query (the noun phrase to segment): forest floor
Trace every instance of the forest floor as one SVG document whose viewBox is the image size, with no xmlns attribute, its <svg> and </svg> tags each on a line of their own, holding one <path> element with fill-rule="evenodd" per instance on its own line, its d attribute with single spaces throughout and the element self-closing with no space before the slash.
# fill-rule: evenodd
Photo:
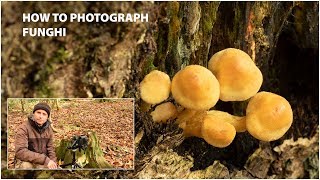
<svg viewBox="0 0 320 180">
<path fill-rule="evenodd" d="M 115 168 L 133 169 L 134 155 L 134 139 L 133 134 L 134 128 L 133 99 L 122 99 L 120 100 L 115 100 L 104 102 L 100 102 L 89 100 L 79 100 L 63 101 L 59 102 L 59 110 L 52 108 L 51 117 L 53 124 L 57 131 L 54 135 L 54 145 L 57 147 L 62 139 L 70 139 L 75 135 L 81 135 L 85 134 L 89 131 L 95 131 L 99 140 L 101 148 L 107 161 Z M 8 164 L 8 168 L 14 168 L 14 153 L 15 131 L 21 123 L 27 120 L 28 113 L 21 111 L 21 107 L 17 106 L 15 107 L 8 107 Z"/>
</svg>

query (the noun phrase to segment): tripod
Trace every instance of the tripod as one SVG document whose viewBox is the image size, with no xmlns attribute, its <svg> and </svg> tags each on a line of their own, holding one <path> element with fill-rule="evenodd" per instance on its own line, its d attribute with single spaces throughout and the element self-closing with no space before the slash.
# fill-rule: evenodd
<svg viewBox="0 0 320 180">
<path fill-rule="evenodd" d="M 77 149 L 72 149 L 73 158 L 71 163 L 61 165 L 59 166 L 63 168 L 70 165 L 71 165 L 71 169 L 82 168 L 76 161 L 76 157 L 75 157 Z"/>
<path fill-rule="evenodd" d="M 72 142 L 70 147 L 67 148 L 72 150 L 73 157 L 72 162 L 67 164 L 61 165 L 59 166 L 63 168 L 64 167 L 71 165 L 71 168 L 74 169 L 78 168 L 82 168 L 76 161 L 76 152 L 78 148 L 80 153 L 82 149 L 84 152 L 88 145 L 88 137 L 83 135 L 79 136 L 75 136 L 72 138 Z"/>
</svg>

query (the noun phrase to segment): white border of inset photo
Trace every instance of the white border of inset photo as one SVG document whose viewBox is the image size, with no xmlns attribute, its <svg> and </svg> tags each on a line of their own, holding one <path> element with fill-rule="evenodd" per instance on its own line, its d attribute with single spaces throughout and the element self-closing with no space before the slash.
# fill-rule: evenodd
<svg viewBox="0 0 320 180">
<path fill-rule="evenodd" d="M 135 149 L 134 136 L 135 132 L 134 127 L 135 121 L 134 123 L 135 113 L 135 99 L 133 98 L 7 98 L 7 150 L 7 169 L 12 170 L 134 170 L 135 164 Z M 74 169 L 70 168 L 64 168 L 52 169 L 44 168 L 34 169 L 36 168 L 28 169 L 16 169 L 13 167 L 9 167 L 9 151 L 10 146 L 9 137 L 13 136 L 11 132 L 12 132 L 12 129 L 10 129 L 9 116 L 10 116 L 9 111 L 9 105 L 10 101 L 15 100 L 22 100 L 20 99 L 27 100 L 38 100 L 38 102 L 35 101 L 35 103 L 32 107 L 32 109 L 35 104 L 39 102 L 43 102 L 47 100 L 80 100 L 76 102 L 82 101 L 103 100 L 115 101 L 124 100 L 131 100 L 132 102 L 132 135 L 131 139 L 132 143 L 132 151 L 130 150 L 132 153 L 133 158 L 132 159 L 132 168 L 120 168 L 116 167 L 110 168 L 78 168 Z M 54 115 L 56 110 L 57 111 L 58 110 L 52 109 L 55 107 L 51 107 L 51 111 L 52 113 L 52 110 Z M 25 113 L 23 118 L 26 120 L 28 115 Z M 56 119 L 51 119 L 54 121 L 59 121 L 59 119 L 55 120 Z M 86 129 L 85 131 L 90 131 L 90 129 Z M 27 113 L 32 114 L 32 111 Z M 15 153 L 14 151 L 10 153 L 10 154 Z M 57 136 L 55 135 L 54 139 Z M 111 132 L 107 132 L 105 133 L 109 133 Z M 72 141 L 70 138 L 70 142 Z M 52 118 L 51 116 L 49 119 Z M 98 132 L 98 128 L 97 131 L 95 132 Z M 71 151 L 69 154 L 72 153 Z M 30 106 L 29 109 L 30 111 Z M 107 116 L 106 119 L 108 118 Z M 100 141 L 101 143 L 101 138 Z"/>
</svg>

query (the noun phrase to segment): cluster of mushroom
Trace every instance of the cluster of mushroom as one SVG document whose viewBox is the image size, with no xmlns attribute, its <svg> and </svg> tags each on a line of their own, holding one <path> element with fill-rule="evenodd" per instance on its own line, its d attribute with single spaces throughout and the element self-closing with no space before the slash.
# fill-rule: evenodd
<svg viewBox="0 0 320 180">
<path fill-rule="evenodd" d="M 179 111 L 173 103 L 168 102 L 158 105 L 151 114 L 152 117 L 155 122 L 166 122 L 167 120 L 177 118 L 177 122 L 184 132 L 185 136 L 194 136 L 202 138 L 211 145 L 222 148 L 231 144 L 237 132 L 245 132 L 246 130 L 254 137 L 263 141 L 272 141 L 281 138 L 291 126 L 293 119 L 293 115 L 291 107 L 288 101 L 284 98 L 276 94 L 268 92 L 258 92 L 262 84 L 263 78 L 261 72 L 252 60 L 248 54 L 238 49 L 230 48 L 218 52 L 212 56 L 208 64 L 208 69 L 202 66 L 196 65 L 189 65 L 175 74 L 171 82 L 169 76 L 163 72 L 155 70 L 146 75 L 140 85 L 141 98 L 146 102 L 153 105 L 159 104 L 168 98 L 171 92 L 175 101 L 185 109 Z M 216 110 L 210 110 L 219 100 L 224 101 L 242 101 L 250 99 L 246 111 L 246 116 L 242 117 L 235 116 L 225 112 Z"/>
</svg>

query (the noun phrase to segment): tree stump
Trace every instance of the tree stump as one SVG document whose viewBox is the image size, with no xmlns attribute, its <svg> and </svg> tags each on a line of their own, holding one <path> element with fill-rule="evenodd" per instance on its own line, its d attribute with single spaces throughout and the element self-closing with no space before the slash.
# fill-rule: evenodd
<svg viewBox="0 0 320 180">
<path fill-rule="evenodd" d="M 75 155 L 77 164 L 81 166 L 81 168 L 105 169 L 111 168 L 113 168 L 112 167 L 103 156 L 104 154 L 100 147 L 98 138 L 97 137 L 95 132 L 88 132 L 88 147 L 83 150 L 79 150 L 79 149 L 75 151 Z M 72 163 L 73 157 L 73 153 L 71 149 L 67 148 L 71 146 L 71 142 L 70 139 L 63 139 L 60 143 L 60 144 L 56 149 L 57 155 L 57 159 L 59 162 L 63 162 L 63 164 L 68 164 Z M 71 169 L 71 164 L 70 166 L 66 166 Z"/>
</svg>

